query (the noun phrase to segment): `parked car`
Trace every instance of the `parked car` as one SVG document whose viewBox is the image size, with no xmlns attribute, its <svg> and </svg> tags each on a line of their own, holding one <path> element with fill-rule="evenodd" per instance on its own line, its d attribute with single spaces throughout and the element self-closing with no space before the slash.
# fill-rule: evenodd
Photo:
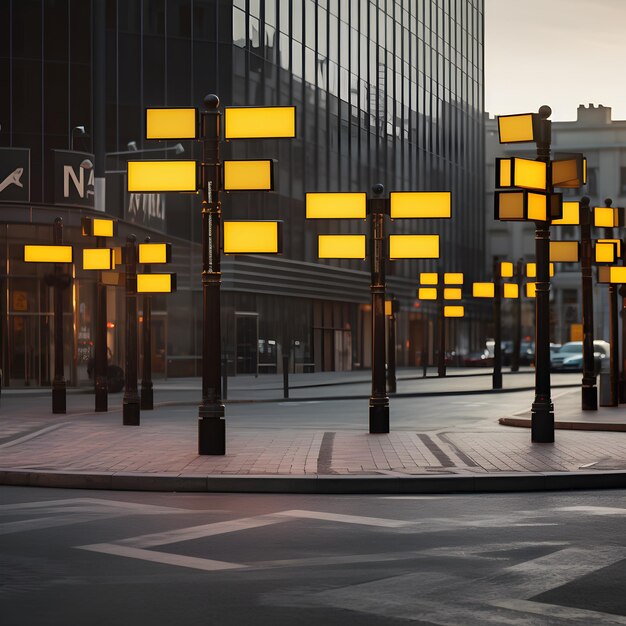
<svg viewBox="0 0 626 626">
<path fill-rule="evenodd" d="M 469 367 L 488 367 L 493 366 L 493 356 L 490 356 L 488 351 L 486 350 L 480 352 L 475 352 L 469 353 L 463 357 L 463 365 Z"/>
<path fill-rule="evenodd" d="M 559 350 L 551 354 L 551 371 L 582 371 L 583 346 L 582 342 L 568 342 L 562 346 Z M 602 340 L 594 340 L 594 357 L 596 372 L 600 370 L 603 360 L 609 358 L 610 354 L 610 344 Z"/>
</svg>

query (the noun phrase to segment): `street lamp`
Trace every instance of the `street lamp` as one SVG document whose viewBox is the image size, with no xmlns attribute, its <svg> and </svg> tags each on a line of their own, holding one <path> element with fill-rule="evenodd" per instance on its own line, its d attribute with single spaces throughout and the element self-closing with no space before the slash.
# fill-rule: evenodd
<svg viewBox="0 0 626 626">
<path fill-rule="evenodd" d="M 198 437 L 198 454 L 225 455 L 225 431 L 224 406 L 221 396 L 221 307 L 220 302 L 222 235 L 224 235 L 224 253 L 257 253 L 258 241 L 266 232 L 266 226 L 257 226 L 263 232 L 257 239 L 250 237 L 250 250 L 241 246 L 229 247 L 231 239 L 225 222 L 222 234 L 221 191 L 225 189 L 223 177 L 224 166 L 220 158 L 220 146 L 223 139 L 228 140 L 258 138 L 295 138 L 295 107 L 226 107 L 223 114 L 219 109 L 220 101 L 215 94 L 204 97 L 204 110 L 200 112 L 194 107 L 172 108 L 150 108 L 146 110 L 146 140 L 196 140 L 202 142 L 202 159 L 198 170 L 197 161 L 128 161 L 128 192 L 196 192 L 200 190 L 202 194 L 202 265 L 203 309 L 202 376 L 202 403 L 199 408 Z M 270 246 L 272 255 L 278 253 L 279 226 L 275 225 L 275 246 Z M 248 223 L 247 234 L 255 228 Z"/>
<path fill-rule="evenodd" d="M 72 128 L 70 132 L 69 143 L 69 147 L 72 152 L 74 149 L 74 141 L 75 137 L 83 137 L 86 135 L 85 126 L 83 125 L 79 125 Z"/>
<path fill-rule="evenodd" d="M 386 389 L 385 362 L 385 264 L 387 260 L 402 259 L 439 259 L 439 235 L 385 235 L 385 214 L 392 219 L 450 218 L 450 192 L 391 192 L 388 198 L 383 198 L 384 185 L 377 184 L 372 187 L 373 196 L 368 199 L 366 193 L 305 193 L 306 219 L 364 219 L 370 216 L 370 261 L 372 312 L 372 390 L 369 402 L 369 433 L 389 433 L 389 400 Z M 320 258 L 341 258 L 364 259 L 366 255 L 366 235 L 318 235 L 318 250 Z"/>
<path fill-rule="evenodd" d="M 66 413 L 66 383 L 64 375 L 64 366 L 63 315 L 63 291 L 71 284 L 71 277 L 67 272 L 63 272 L 63 265 L 73 263 L 73 250 L 71 245 L 63 245 L 63 225 L 62 218 L 58 217 L 54 219 L 53 232 L 53 245 L 24 245 L 24 262 L 35 262 L 54 263 L 53 273 L 45 276 L 46 284 L 54 288 L 53 310 L 54 314 L 54 348 L 55 352 L 54 367 L 54 376 L 52 386 L 52 413 Z"/>
</svg>

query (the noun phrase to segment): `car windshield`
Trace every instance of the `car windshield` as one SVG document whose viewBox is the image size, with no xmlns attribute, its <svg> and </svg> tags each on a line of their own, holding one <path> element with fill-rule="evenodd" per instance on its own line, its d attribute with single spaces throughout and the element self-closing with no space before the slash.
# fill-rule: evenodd
<svg viewBox="0 0 626 626">
<path fill-rule="evenodd" d="M 561 353 L 578 353 L 582 352 L 582 344 L 567 344 L 563 346 L 562 346 L 559 351 Z"/>
</svg>

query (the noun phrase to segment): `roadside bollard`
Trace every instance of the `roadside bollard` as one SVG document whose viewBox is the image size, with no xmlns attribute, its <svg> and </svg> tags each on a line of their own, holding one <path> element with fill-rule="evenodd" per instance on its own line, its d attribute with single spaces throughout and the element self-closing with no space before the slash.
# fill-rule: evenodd
<svg viewBox="0 0 626 626">
<path fill-rule="evenodd" d="M 222 360 L 222 399 L 227 401 L 228 381 L 228 374 L 227 370 L 228 366 L 228 361 L 227 357 L 223 357 Z"/>
<path fill-rule="evenodd" d="M 289 375 L 289 355 L 283 355 L 283 395 L 284 399 L 289 398 L 289 383 L 288 379 Z"/>
</svg>

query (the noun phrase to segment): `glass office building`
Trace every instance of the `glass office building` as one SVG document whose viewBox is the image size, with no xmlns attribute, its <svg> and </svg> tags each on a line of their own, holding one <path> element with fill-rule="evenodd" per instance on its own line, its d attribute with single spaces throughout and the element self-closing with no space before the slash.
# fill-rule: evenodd
<svg viewBox="0 0 626 626">
<path fill-rule="evenodd" d="M 85 247 L 79 232 L 80 217 L 102 210 L 120 220 L 120 241 L 129 233 L 173 242 L 179 292 L 157 299 L 156 373 L 170 376 L 198 374 L 201 348 L 200 204 L 197 196 L 154 194 L 133 197 L 124 191 L 127 158 L 187 158 L 200 155 L 193 142 L 152 145 L 144 140 L 144 109 L 148 106 L 201 106 L 205 94 L 217 93 L 223 105 L 296 105 L 297 139 L 230 142 L 223 149 L 224 158 L 274 158 L 277 162 L 274 193 L 223 193 L 223 218 L 284 220 L 284 253 L 281 257 L 236 256 L 223 259 L 223 340 L 231 374 L 280 371 L 283 355 L 290 354 L 293 371 L 354 369 L 371 365 L 369 261 L 318 261 L 316 235 L 326 233 L 368 233 L 368 223 L 358 220 L 305 221 L 304 194 L 308 191 L 367 191 L 377 182 L 392 190 L 452 191 L 453 220 L 396 220 L 386 226 L 390 233 L 440 233 L 441 261 L 400 260 L 387 264 L 388 290 L 399 299 L 398 364 L 417 365 L 428 352 L 432 360 L 434 308 L 414 299 L 420 271 L 465 271 L 466 283 L 481 276 L 484 248 L 483 113 L 483 0 L 7 0 L 0 5 L 0 80 L 10 87 L 0 93 L 0 149 L 29 148 L 30 198 L 17 201 L 0 198 L 4 278 L 2 308 L 5 381 L 11 385 L 47 383 L 49 294 L 42 277 L 47 269 L 28 267 L 19 260 L 19 243 L 47 241 L 55 215 L 64 217 L 67 240 Z M 68 365 L 72 382 L 84 380 L 93 329 L 92 307 L 95 278 L 76 266 L 73 287 L 68 294 Z M 69 206 L 56 191 L 54 150 L 91 154 L 95 178 L 90 203 Z M 475 308 L 466 301 L 467 318 L 450 325 L 449 349 L 469 349 L 483 340 Z M 110 288 L 110 348 L 120 363 L 123 351 L 122 291 Z M 26 356 L 13 364 L 17 344 Z"/>
</svg>

